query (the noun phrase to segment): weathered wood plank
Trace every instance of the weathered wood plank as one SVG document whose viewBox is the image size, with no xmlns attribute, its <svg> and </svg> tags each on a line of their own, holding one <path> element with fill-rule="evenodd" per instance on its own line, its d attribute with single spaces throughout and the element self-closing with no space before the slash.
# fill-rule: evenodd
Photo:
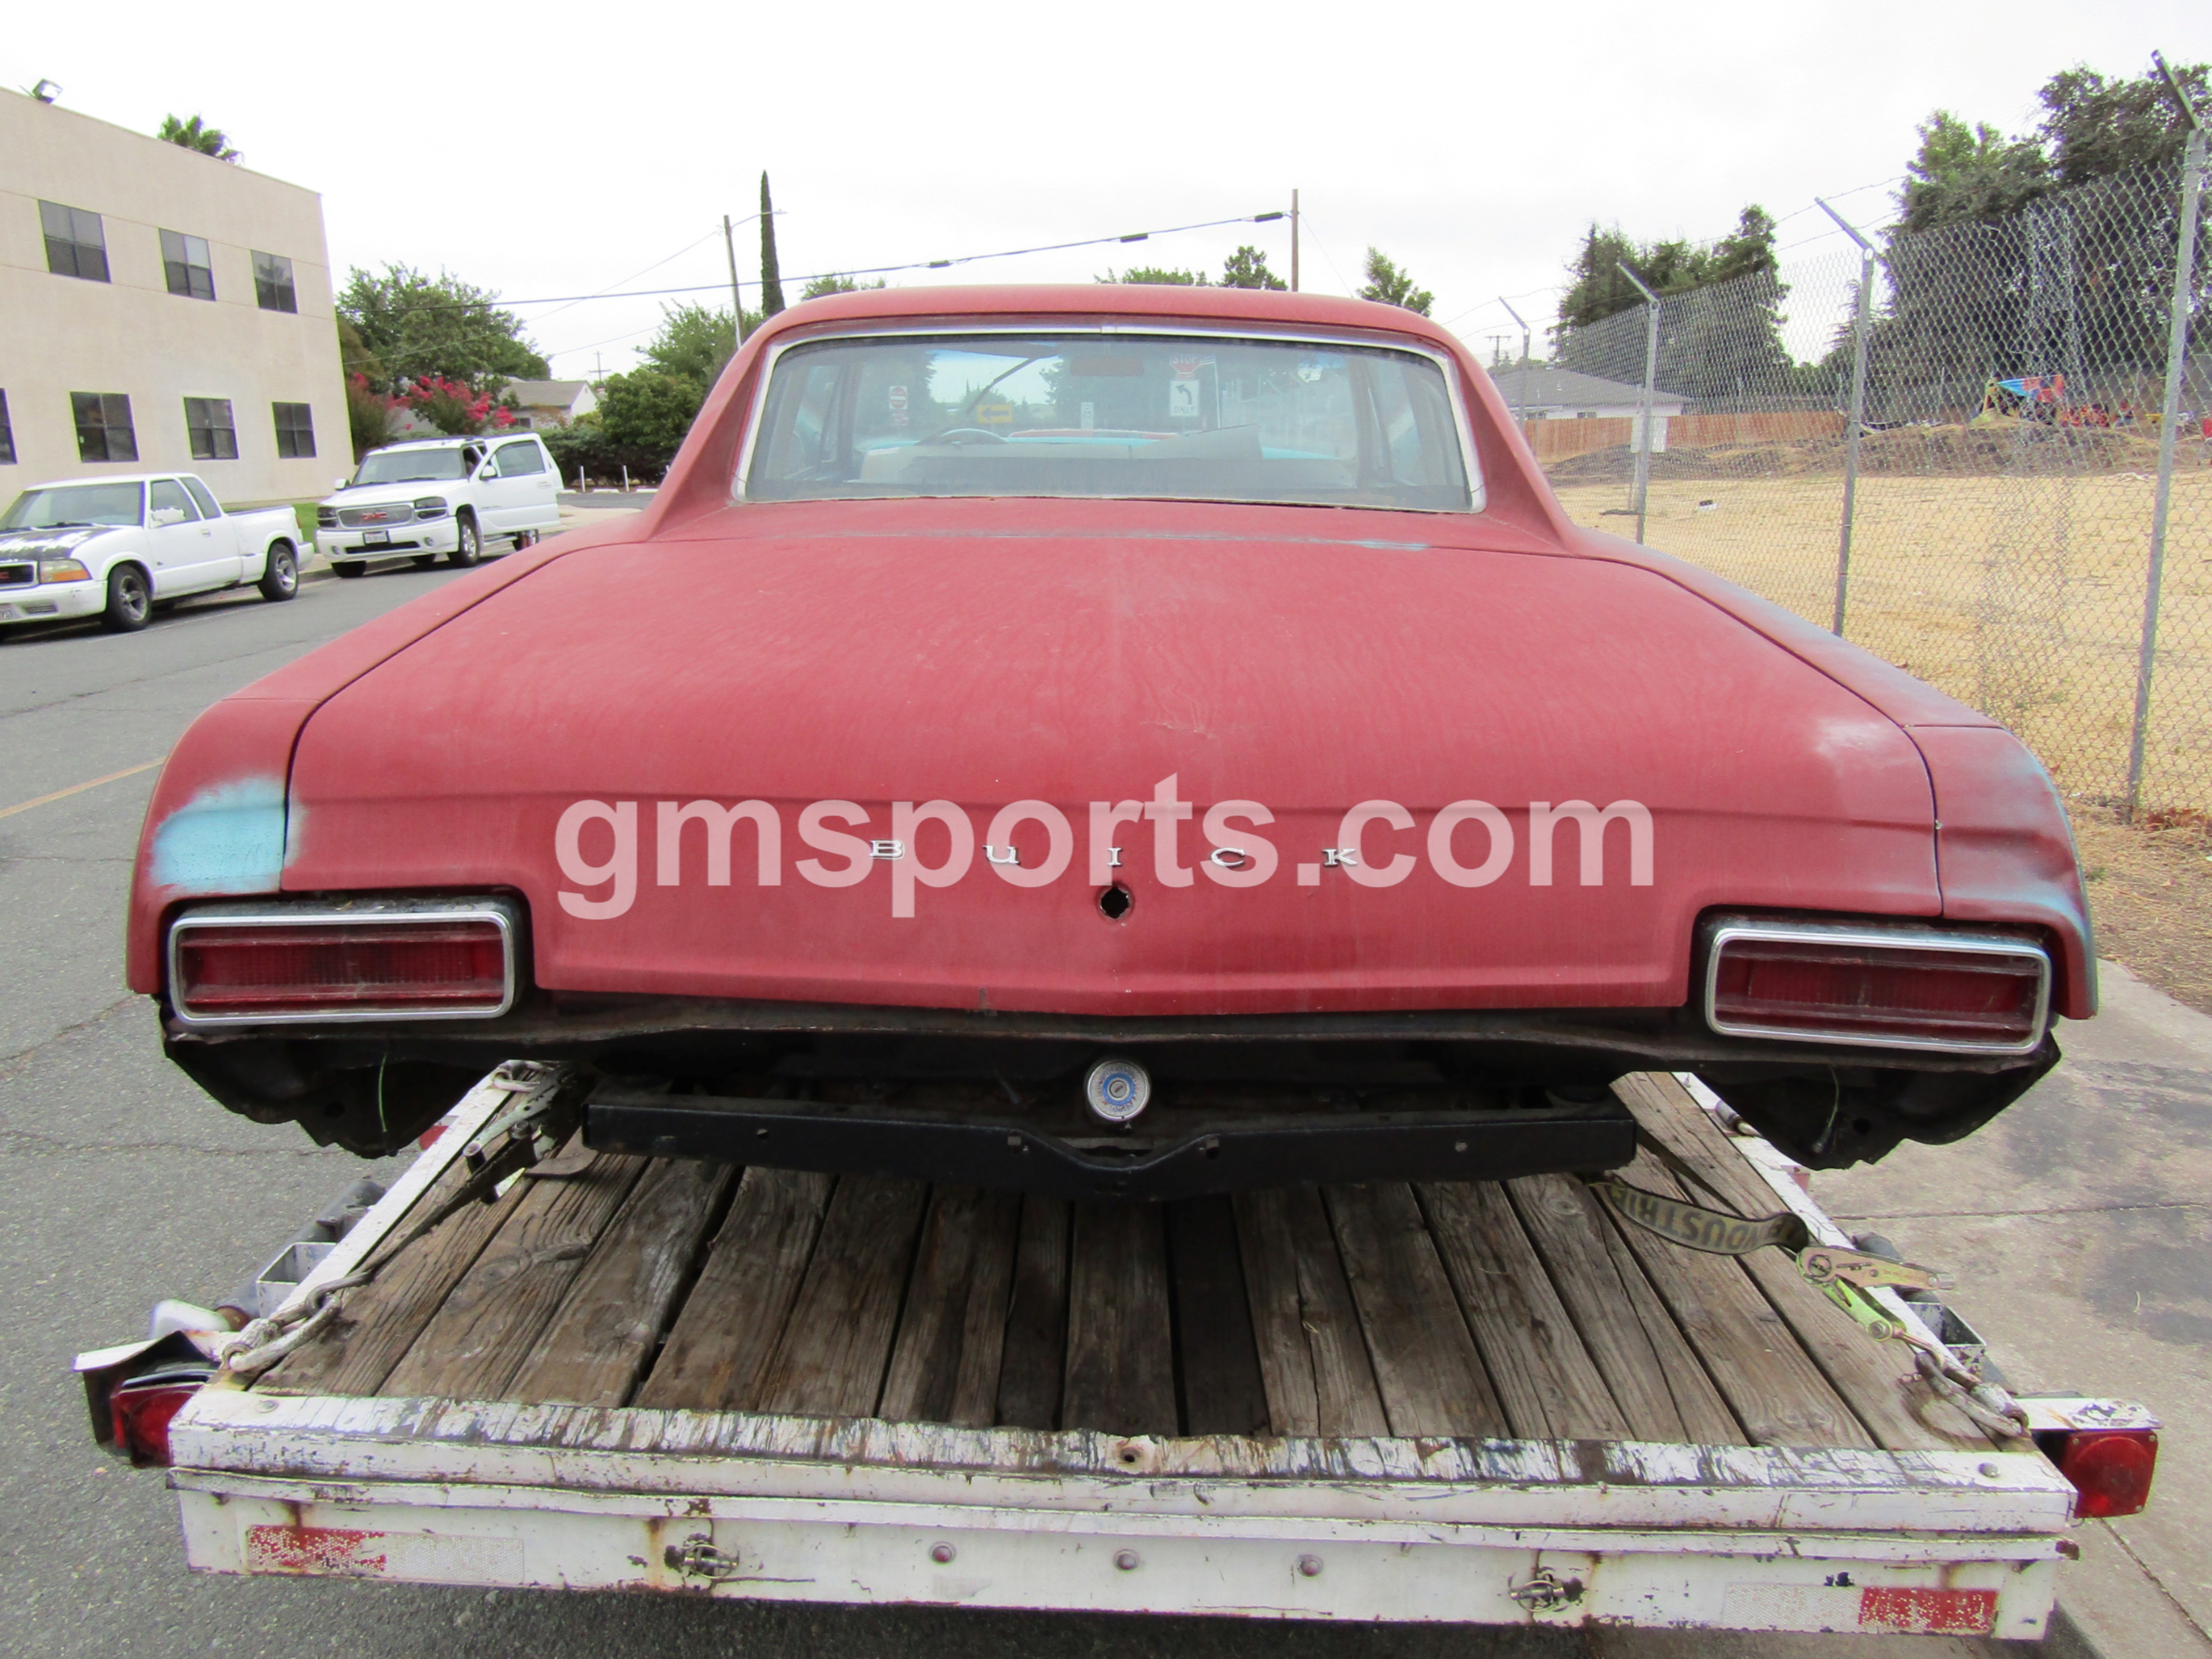
<svg viewBox="0 0 2212 1659">
<path fill-rule="evenodd" d="M 990 1425 L 1005 1335 L 1008 1291 L 1019 1214 L 1019 1196 L 962 1187 L 939 1187 L 933 1192 L 877 1416 L 888 1420 Z"/>
<path fill-rule="evenodd" d="M 1627 1244 L 1754 1444 L 1873 1448 L 1873 1438 L 1803 1351 L 1793 1333 L 1734 1259 L 1681 1249 L 1608 1215 L 1608 1226 Z M 1626 1173 L 1636 1185 L 1680 1200 L 1686 1195 L 1648 1149 L 1641 1149 Z"/>
<path fill-rule="evenodd" d="M 927 1192 L 922 1182 L 847 1176 L 839 1179 L 806 1272 L 774 1358 L 765 1371 L 756 1410 L 822 1417 L 870 1417 L 877 1409 Z"/>
<path fill-rule="evenodd" d="M 1158 1206 L 1139 1203 L 1084 1202 L 1074 1206 L 1071 1261 L 1066 1370 L 1061 1411 L 1063 1426 L 1126 1435 L 1175 1436 L 1178 1426 L 1173 1371 L 1172 1338 L 1163 1220 Z"/>
<path fill-rule="evenodd" d="M 1012 1299 L 1007 1316 L 995 1411 L 996 1423 L 1007 1426 L 1045 1430 L 1058 1428 L 1065 1373 L 1071 1218 L 1069 1205 L 1062 1200 L 1029 1194 L 1022 1201 Z"/>
<path fill-rule="evenodd" d="M 1886 1450 L 1979 1449 L 1990 1439 L 1954 1406 L 1935 1395 L 1914 1369 L 1902 1345 L 1873 1342 L 1847 1314 L 1810 1285 L 1780 1252 L 1765 1248 L 1740 1259 L 1743 1267 L 1806 1348 L 1808 1354 Z M 1741 1157 L 1708 1113 L 1668 1073 L 1642 1073 L 1622 1079 L 1616 1091 L 1645 1129 L 1719 1200 L 1719 1207 L 1756 1218 L 1784 1207 L 1770 1186 Z"/>
<path fill-rule="evenodd" d="M 704 1265 L 634 1403 L 646 1407 L 721 1410 L 742 1408 L 757 1397 L 761 1371 L 780 1340 L 815 1244 L 835 1181 L 829 1175 L 754 1168 L 746 1170 Z"/>
<path fill-rule="evenodd" d="M 1496 1437 L 1508 1433 L 1506 1417 L 1490 1382 L 1411 1189 L 1401 1182 L 1325 1188 L 1327 1204 L 1393 1435 L 1402 1437 L 1449 1435 Z"/>
<path fill-rule="evenodd" d="M 1516 1178 L 1504 1184 L 1556 1289 L 1635 1439 L 1713 1445 L 1746 1443 L 1745 1434 L 1632 1255 L 1599 1212 L 1599 1201 L 1583 1182 L 1562 1175 Z"/>
<path fill-rule="evenodd" d="M 559 1310 L 590 1252 L 644 1170 L 645 1159 L 616 1154 L 599 1154 L 572 1175 L 521 1181 L 522 1198 L 513 1213 L 448 1294 L 438 1311 L 379 1390 L 383 1395 L 498 1400 Z"/>
<path fill-rule="evenodd" d="M 1433 1237 L 1514 1435 L 1525 1438 L 1614 1439 L 1628 1437 L 1628 1423 L 1586 1351 L 1503 1189 L 1493 1182 L 1452 1182 L 1424 1185 L 1415 1188 Z"/>
<path fill-rule="evenodd" d="M 1233 1201 L 1255 1334 L 1273 1433 L 1279 1435 L 1363 1437 L 1388 1435 L 1389 1427 L 1328 1215 L 1318 1189 L 1304 1187 L 1238 1193 Z"/>
<path fill-rule="evenodd" d="M 374 1395 L 441 1306 L 449 1292 L 526 1195 L 520 1182 L 493 1205 L 470 1204 L 415 1243 L 400 1247 L 419 1219 L 451 1199 L 465 1184 L 472 1173 L 456 1159 L 399 1222 L 391 1240 L 370 1256 L 377 1275 L 371 1283 L 341 1293 L 340 1313 L 321 1334 L 283 1360 L 255 1385 L 270 1393 Z"/>
<path fill-rule="evenodd" d="M 1250 1308 L 1240 1263 L 1236 1220 L 1228 1198 L 1211 1196 L 1165 1206 L 1184 1433 L 1250 1435 L 1267 1432 L 1270 1414 L 1255 1346 Z"/>
<path fill-rule="evenodd" d="M 562 1306 L 507 1388 L 505 1398 L 532 1403 L 558 1402 L 614 1407 L 624 1405 L 647 1366 L 706 1244 L 706 1237 L 738 1175 L 732 1166 L 688 1159 L 660 1159 L 650 1163 L 583 1266 Z"/>
</svg>

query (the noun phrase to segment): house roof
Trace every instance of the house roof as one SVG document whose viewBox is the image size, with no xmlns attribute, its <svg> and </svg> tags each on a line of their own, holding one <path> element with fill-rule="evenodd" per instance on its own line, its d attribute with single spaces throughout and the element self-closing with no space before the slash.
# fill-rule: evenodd
<svg viewBox="0 0 2212 1659">
<path fill-rule="evenodd" d="M 585 380 L 509 380 L 506 388 L 521 405 L 529 407 L 569 408 L 589 389 L 589 382 Z"/>
<path fill-rule="evenodd" d="M 1618 382 L 1571 370 L 1532 367 L 1523 375 L 1516 367 L 1504 364 L 1490 371 L 1506 401 L 1532 407 L 1583 407 L 1639 404 L 1644 394 L 1640 385 Z M 1686 395 L 1655 387 L 1654 401 L 1680 404 L 1691 401 Z"/>
</svg>

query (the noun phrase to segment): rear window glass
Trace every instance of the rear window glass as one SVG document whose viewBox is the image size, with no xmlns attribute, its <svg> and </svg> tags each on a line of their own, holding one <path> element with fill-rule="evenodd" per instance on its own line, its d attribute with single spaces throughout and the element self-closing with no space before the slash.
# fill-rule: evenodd
<svg viewBox="0 0 2212 1659">
<path fill-rule="evenodd" d="M 1151 497 L 1468 511 L 1478 499 L 1452 398 L 1438 364 L 1417 352 L 1255 338 L 1042 332 L 1036 335 L 908 335 L 823 341 L 792 348 L 777 359 L 744 486 L 755 501 L 921 495 Z"/>
</svg>

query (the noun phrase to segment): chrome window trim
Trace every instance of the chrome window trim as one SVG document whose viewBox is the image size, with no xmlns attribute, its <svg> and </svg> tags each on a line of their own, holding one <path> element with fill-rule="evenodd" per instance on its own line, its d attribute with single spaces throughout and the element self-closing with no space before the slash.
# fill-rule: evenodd
<svg viewBox="0 0 2212 1659">
<path fill-rule="evenodd" d="M 495 901 L 467 900 L 449 904 L 436 901 L 402 901 L 386 909 L 326 904 L 225 906 L 218 911 L 185 911 L 170 924 L 165 951 L 170 1012 L 180 1025 L 194 1030 L 277 1024 L 492 1019 L 511 1012 L 519 996 L 516 962 L 517 919 L 511 907 Z M 180 938 L 187 928 L 216 928 L 332 923 L 384 925 L 425 921 L 489 921 L 497 926 L 501 944 L 503 992 L 497 1007 L 483 1009 L 410 1011 L 388 1009 L 334 1011 L 271 1014 L 198 1016 L 190 1012 L 180 999 Z"/>
<path fill-rule="evenodd" d="M 919 335 L 960 336 L 1050 334 L 1262 340 L 1271 343 L 1401 351 L 1430 360 L 1444 374 L 1471 501 L 1465 509 L 1364 507 L 1357 510 L 1473 515 L 1486 509 L 1486 482 L 1475 452 L 1464 387 L 1456 362 L 1447 351 L 1410 339 L 1378 339 L 1356 331 L 1322 331 L 1273 327 L 1263 323 L 1240 325 L 1180 322 L 1144 326 L 1123 322 L 1058 325 L 1048 322 L 955 324 L 936 321 L 908 325 L 824 325 L 817 331 L 797 331 L 769 348 L 762 364 L 730 489 L 730 500 L 741 505 L 748 501 L 745 489 L 775 367 L 784 354 L 799 346 L 837 340 L 905 337 Z M 843 500 L 991 499 L 1153 501 L 1261 506 L 1328 507 L 1333 503 L 1253 501 L 1240 499 L 1143 495 L 932 496 L 896 495 L 817 498 Z"/>
<path fill-rule="evenodd" d="M 1893 927 L 1862 922 L 1768 921 L 1738 916 L 1721 918 L 1708 943 L 1701 1012 L 1709 1028 L 1721 1035 L 1890 1049 L 1974 1055 L 2026 1056 L 2041 1046 L 2050 1017 L 2052 967 L 2048 950 L 2032 940 L 2000 935 L 1961 934 L 1910 923 Z M 1716 1013 L 1718 975 L 1723 950 L 1729 942 L 1741 939 L 1893 949 L 1936 949 L 1960 954 L 2033 957 L 2040 964 L 2030 1037 L 2019 1043 L 1981 1043 L 1834 1032 L 1723 1022 Z"/>
</svg>

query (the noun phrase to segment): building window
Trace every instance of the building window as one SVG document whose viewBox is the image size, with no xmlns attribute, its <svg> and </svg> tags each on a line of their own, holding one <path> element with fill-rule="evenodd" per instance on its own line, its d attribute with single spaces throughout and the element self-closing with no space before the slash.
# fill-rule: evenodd
<svg viewBox="0 0 2212 1659">
<path fill-rule="evenodd" d="M 262 309 L 290 313 L 298 312 L 292 264 L 289 258 L 256 251 L 252 253 L 258 304 Z"/>
<path fill-rule="evenodd" d="M 136 461 L 138 458 L 129 398 L 126 394 L 76 392 L 70 394 L 82 460 L 88 462 L 111 461 Z"/>
<path fill-rule="evenodd" d="M 11 465 L 16 463 L 17 459 L 5 392 L 0 389 L 0 464 Z"/>
<path fill-rule="evenodd" d="M 98 214 L 42 200 L 40 208 L 50 272 L 104 283 L 110 280 L 101 217 Z"/>
<path fill-rule="evenodd" d="M 280 459 L 313 459 L 316 454 L 311 407 L 306 403 L 280 403 L 273 404 L 277 452 Z"/>
<path fill-rule="evenodd" d="M 197 459 L 235 459 L 239 454 L 231 404 L 227 399 L 187 398 L 184 401 L 191 455 Z"/>
<path fill-rule="evenodd" d="M 160 233 L 168 293 L 173 295 L 210 301 L 216 299 L 208 243 L 203 239 L 163 228 Z"/>
</svg>

